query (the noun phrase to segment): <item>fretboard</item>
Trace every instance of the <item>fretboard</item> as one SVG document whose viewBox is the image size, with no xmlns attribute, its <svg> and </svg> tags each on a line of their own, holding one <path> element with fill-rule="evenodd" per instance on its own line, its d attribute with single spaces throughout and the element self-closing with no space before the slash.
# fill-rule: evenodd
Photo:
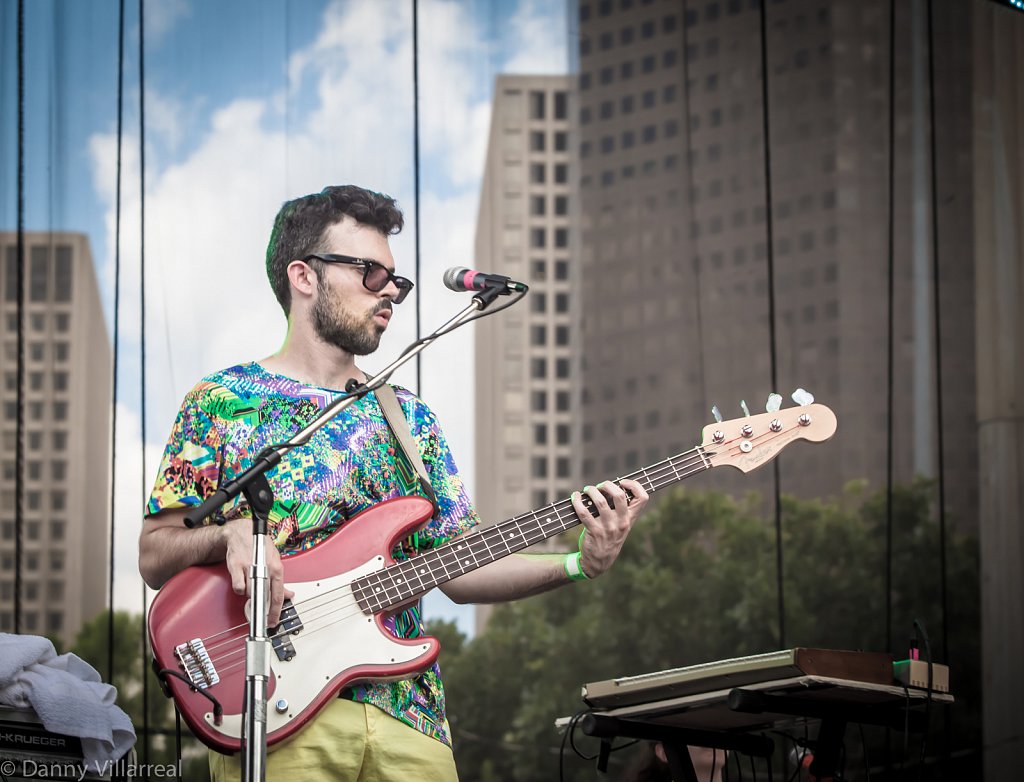
<svg viewBox="0 0 1024 782">
<path fill-rule="evenodd" d="M 355 580 L 351 586 L 361 609 L 373 613 L 387 610 L 416 599 L 432 589 L 457 577 L 566 531 L 581 523 L 569 498 L 459 537 L 449 543 Z M 711 467 L 704 448 L 698 447 L 623 477 L 637 481 L 649 494 Z M 585 493 L 582 502 L 592 515 L 597 516 L 599 512 Z"/>
</svg>

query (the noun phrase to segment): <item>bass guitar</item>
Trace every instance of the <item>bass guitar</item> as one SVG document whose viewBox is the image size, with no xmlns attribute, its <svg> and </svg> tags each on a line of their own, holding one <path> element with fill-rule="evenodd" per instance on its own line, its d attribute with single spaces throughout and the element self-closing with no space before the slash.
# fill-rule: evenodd
<svg viewBox="0 0 1024 782">
<path fill-rule="evenodd" d="M 430 666 L 439 655 L 439 642 L 430 636 L 400 640 L 384 628 L 383 618 L 447 581 L 572 528 L 580 522 L 568 498 L 495 525 L 484 527 L 400 563 L 389 556 L 395 545 L 429 520 L 434 509 L 428 500 L 413 496 L 387 500 L 357 515 L 319 545 L 284 559 L 285 583 L 295 596 L 285 603 L 280 624 L 268 630 L 274 653 L 267 690 L 267 742 L 270 746 L 296 733 L 346 686 L 356 681 L 405 679 Z M 189 567 L 169 580 L 154 599 L 149 615 L 149 635 L 157 669 L 190 729 L 207 747 L 229 754 L 242 749 L 247 635 L 246 597 L 234 594 L 226 568 L 221 564 Z M 838 422 L 829 407 L 813 404 L 712 424 L 704 428 L 701 446 L 628 475 L 651 493 L 713 467 L 730 465 L 746 473 L 768 462 L 795 439 L 819 442 L 832 437 Z M 583 503 L 597 515 L 585 494 Z"/>
</svg>

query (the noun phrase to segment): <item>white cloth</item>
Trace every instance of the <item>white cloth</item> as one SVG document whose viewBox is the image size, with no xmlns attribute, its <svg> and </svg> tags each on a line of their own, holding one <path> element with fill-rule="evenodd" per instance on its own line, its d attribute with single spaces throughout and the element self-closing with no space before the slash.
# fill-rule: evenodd
<svg viewBox="0 0 1024 782">
<path fill-rule="evenodd" d="M 122 759 L 135 743 L 135 732 L 128 715 L 116 705 L 116 688 L 103 682 L 95 669 L 76 655 L 70 653 L 58 656 L 51 642 L 44 637 L 0 633 L 0 704 L 21 708 L 32 708 L 48 731 L 81 738 L 85 765 L 99 767 L 110 761 Z"/>
</svg>

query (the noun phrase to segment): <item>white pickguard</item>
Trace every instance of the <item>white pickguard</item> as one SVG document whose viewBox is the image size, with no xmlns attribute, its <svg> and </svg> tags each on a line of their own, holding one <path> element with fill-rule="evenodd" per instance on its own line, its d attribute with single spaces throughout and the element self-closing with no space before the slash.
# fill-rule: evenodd
<svg viewBox="0 0 1024 782">
<path fill-rule="evenodd" d="M 276 687 L 267 704 L 267 733 L 270 734 L 287 726 L 310 704 L 339 673 L 354 667 L 365 665 L 393 665 L 411 661 L 430 649 L 428 644 L 414 645 L 401 644 L 380 629 L 374 616 L 365 614 L 359 608 L 349 586 L 353 581 L 384 566 L 384 558 L 379 556 L 352 570 L 323 580 L 286 584 L 295 594 L 292 601 L 305 628 L 297 634 L 289 636 L 296 655 L 289 661 L 282 661 L 271 651 L 271 668 L 276 678 Z M 243 714 L 223 714 L 221 725 L 215 725 L 212 711 L 203 715 L 211 730 L 236 740 L 244 735 Z M 283 711 L 277 709 L 277 703 L 284 701 L 288 705 Z"/>
</svg>

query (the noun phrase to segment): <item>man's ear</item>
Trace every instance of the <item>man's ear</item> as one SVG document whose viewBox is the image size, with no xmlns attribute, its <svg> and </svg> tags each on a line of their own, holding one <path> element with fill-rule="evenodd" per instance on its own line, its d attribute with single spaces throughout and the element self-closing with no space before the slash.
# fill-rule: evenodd
<svg viewBox="0 0 1024 782">
<path fill-rule="evenodd" d="M 306 263 L 299 260 L 295 260 L 290 263 L 286 269 L 287 276 L 291 287 L 298 295 L 307 297 L 311 296 L 317 285 L 317 273 Z"/>
</svg>

